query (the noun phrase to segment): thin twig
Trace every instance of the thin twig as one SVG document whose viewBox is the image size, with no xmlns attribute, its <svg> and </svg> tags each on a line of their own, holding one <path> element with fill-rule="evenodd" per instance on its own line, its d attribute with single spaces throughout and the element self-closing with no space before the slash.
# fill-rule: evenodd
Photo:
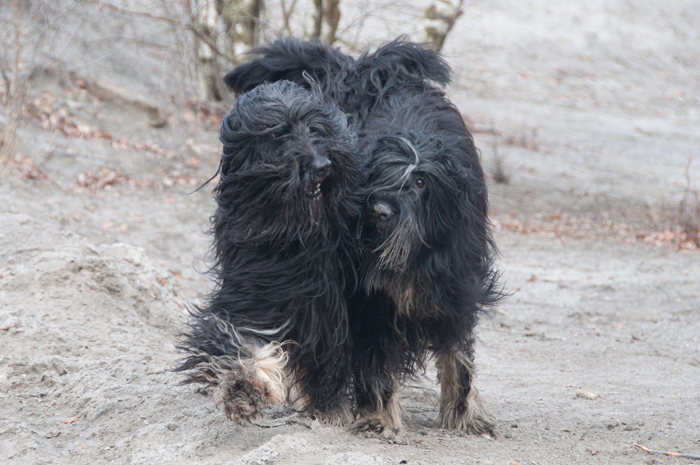
<svg viewBox="0 0 700 465">
<path fill-rule="evenodd" d="M 12 82 L 11 84 L 11 79 L 7 74 L 4 67 L 0 68 L 0 74 L 2 77 L 4 81 L 6 91 L 5 98 L 5 105 L 9 107 L 9 101 L 10 103 L 12 93 L 11 88 Z"/>
<path fill-rule="evenodd" d="M 287 424 L 288 423 L 284 422 L 268 425 L 265 425 L 257 423 L 249 419 L 249 423 L 260 428 L 265 429 L 277 428 L 278 427 L 286 426 Z"/>
<path fill-rule="evenodd" d="M 19 9 L 17 0 L 12 0 L 13 8 L 14 37 L 15 57 L 13 82 L 13 86 L 17 86 L 19 79 L 20 50 L 20 39 L 19 16 Z M 17 95 L 14 88 L 12 90 L 13 97 Z"/>
<path fill-rule="evenodd" d="M 665 451 L 653 450 L 640 445 L 636 443 L 632 444 L 638 448 L 648 453 L 653 454 L 657 454 L 669 456 L 674 457 L 684 458 L 696 460 L 700 460 L 700 455 L 696 455 Z"/>
<path fill-rule="evenodd" d="M 86 0 L 89 2 L 95 4 L 99 7 L 105 7 L 114 11 L 134 16 L 138 16 L 148 18 L 157 21 L 166 22 L 172 24 L 181 24 L 181 22 L 175 19 L 154 15 L 150 13 L 143 11 L 132 10 L 118 5 L 115 5 L 98 0 Z"/>
<path fill-rule="evenodd" d="M 510 330 L 506 330 L 498 328 L 488 326 L 484 326 L 484 328 L 499 332 L 507 333 L 515 335 L 520 335 L 528 337 L 536 337 L 545 340 L 559 340 L 564 341 L 567 339 L 560 337 L 555 337 L 547 336 L 543 333 L 526 332 Z"/>
<path fill-rule="evenodd" d="M 591 427 L 593 426 L 589 427 L 577 441 L 571 446 L 570 451 L 570 452 L 584 439 L 587 434 L 593 427 Z"/>
</svg>

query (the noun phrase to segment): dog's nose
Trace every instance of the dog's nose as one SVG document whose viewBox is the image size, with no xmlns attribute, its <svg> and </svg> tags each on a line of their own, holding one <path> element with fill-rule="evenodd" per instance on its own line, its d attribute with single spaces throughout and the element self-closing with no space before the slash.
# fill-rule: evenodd
<svg viewBox="0 0 700 465">
<path fill-rule="evenodd" d="M 317 179 L 321 180 L 325 178 L 330 172 L 331 162 L 328 158 L 320 156 L 316 156 L 313 162 L 313 166 L 314 174 Z"/>
<path fill-rule="evenodd" d="M 378 221 L 384 222 L 388 221 L 393 215 L 393 211 L 391 207 L 385 203 L 379 202 L 372 205 L 374 215 Z"/>
</svg>

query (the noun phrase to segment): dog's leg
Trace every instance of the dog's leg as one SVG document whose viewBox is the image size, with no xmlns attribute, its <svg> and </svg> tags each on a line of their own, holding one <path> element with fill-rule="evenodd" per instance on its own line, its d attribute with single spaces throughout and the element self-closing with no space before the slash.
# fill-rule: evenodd
<svg viewBox="0 0 700 465">
<path fill-rule="evenodd" d="M 471 357 L 465 352 L 461 350 L 454 350 L 443 353 L 436 353 L 436 363 L 438 370 L 438 379 L 441 385 L 440 416 L 442 427 L 448 429 L 454 429 L 473 434 L 488 434 L 495 436 L 495 426 L 475 386 L 473 385 L 475 370 Z"/>
<path fill-rule="evenodd" d="M 282 403 L 286 401 L 287 385 L 285 370 L 287 362 L 287 356 L 279 343 L 270 343 L 261 347 L 252 347 L 242 348 L 240 352 L 249 352 L 251 356 L 245 358 L 241 357 L 234 364 L 226 363 L 229 369 L 222 369 L 222 363 L 212 362 L 220 367 L 208 367 L 218 375 L 218 386 L 214 399 L 216 404 L 223 406 L 226 416 L 233 421 L 249 420 L 256 417 L 265 405 Z"/>
<path fill-rule="evenodd" d="M 337 426 L 346 426 L 354 420 L 351 398 L 347 390 L 347 379 L 340 383 L 329 382 L 327 377 L 321 376 L 322 381 L 314 382 L 312 377 L 319 374 L 325 369 L 321 366 L 310 372 L 308 367 L 310 363 L 296 374 L 296 379 L 289 378 L 289 400 L 295 410 L 299 412 L 303 412 L 322 423 Z M 337 385 L 337 393 L 321 405 L 311 399 L 325 397 L 323 393 L 315 392 L 320 389 L 322 385 Z M 312 388 L 307 381 L 311 381 Z"/>
<path fill-rule="evenodd" d="M 310 414 L 319 421 L 326 424 L 330 424 L 336 426 L 346 426 L 354 421 L 354 417 L 350 395 L 347 391 L 347 383 L 345 382 L 342 387 L 338 387 L 338 391 L 334 397 L 329 403 L 318 408 L 313 408 L 309 410 Z"/>
<path fill-rule="evenodd" d="M 354 420 L 354 416 L 352 410 L 352 406 L 349 398 L 338 399 L 338 402 L 326 411 L 322 411 L 317 409 L 313 409 L 310 411 L 310 415 L 321 423 L 337 426 L 346 426 Z"/>
<path fill-rule="evenodd" d="M 380 432 L 386 429 L 397 431 L 402 427 L 402 411 L 398 393 L 402 367 L 402 358 L 405 348 L 403 336 L 396 328 L 393 303 L 388 295 L 382 293 L 369 296 L 356 295 L 350 303 L 350 313 L 352 348 L 352 373 L 354 400 L 356 405 L 357 420 L 350 428 L 355 432 L 371 431 Z"/>
<path fill-rule="evenodd" d="M 399 383 L 398 374 L 393 374 L 389 376 L 371 380 L 371 387 L 360 383 L 356 383 L 356 397 L 358 405 L 358 419 L 352 427 L 352 432 L 381 432 L 387 429 L 394 431 L 400 430 L 402 426 L 402 410 L 399 398 Z"/>
</svg>

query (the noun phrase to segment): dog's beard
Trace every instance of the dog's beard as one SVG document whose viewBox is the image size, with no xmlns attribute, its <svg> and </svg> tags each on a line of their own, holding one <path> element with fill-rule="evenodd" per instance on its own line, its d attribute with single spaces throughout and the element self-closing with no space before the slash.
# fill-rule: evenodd
<svg viewBox="0 0 700 465">
<path fill-rule="evenodd" d="M 408 272 L 409 264 L 416 250 L 420 247 L 421 239 L 420 231 L 413 215 L 402 215 L 397 225 L 390 231 L 381 230 L 377 225 L 373 225 L 372 238 L 369 242 L 368 253 L 363 268 L 363 282 L 365 289 L 369 292 L 374 290 L 390 288 L 390 283 Z"/>
<path fill-rule="evenodd" d="M 315 198 L 307 199 L 307 202 L 302 205 L 303 211 L 299 216 L 299 220 L 303 222 L 299 229 L 306 232 L 302 236 L 310 237 L 315 232 L 321 231 L 325 229 L 326 216 L 325 207 L 325 200 L 322 195 Z"/>
<path fill-rule="evenodd" d="M 321 184 L 320 192 L 317 196 L 308 195 L 309 187 L 298 187 L 280 196 L 286 199 L 276 207 L 266 212 L 264 219 L 257 228 L 251 228 L 248 237 L 253 238 L 266 237 L 280 243 L 285 247 L 294 242 L 298 242 L 305 247 L 313 247 L 316 240 L 324 237 L 326 241 L 333 236 L 335 230 L 338 226 L 338 201 L 339 195 L 336 189 L 337 184 L 330 179 L 326 179 Z"/>
<path fill-rule="evenodd" d="M 399 224 L 387 235 L 385 240 L 372 252 L 378 254 L 377 263 L 378 267 L 382 269 L 397 272 L 403 272 L 407 265 L 414 242 L 420 237 L 416 224 L 412 215 L 404 215 L 400 220 Z"/>
<path fill-rule="evenodd" d="M 293 211 L 288 212 L 290 216 L 298 219 L 301 223 L 298 229 L 309 232 L 316 231 L 324 229 L 327 222 L 329 214 L 328 209 L 333 207 L 332 192 L 334 188 L 334 182 L 330 179 L 325 179 L 322 183 L 307 182 L 301 193 L 297 197 L 297 201 Z"/>
</svg>

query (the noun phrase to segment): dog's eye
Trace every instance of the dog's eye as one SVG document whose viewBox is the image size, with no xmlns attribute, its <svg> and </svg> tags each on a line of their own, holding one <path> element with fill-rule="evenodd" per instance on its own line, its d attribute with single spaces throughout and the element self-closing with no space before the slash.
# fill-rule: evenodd
<svg viewBox="0 0 700 465">
<path fill-rule="evenodd" d="M 423 179 L 421 178 L 416 178 L 415 182 L 417 187 L 420 189 L 422 189 L 425 187 L 425 183 Z"/>
</svg>

